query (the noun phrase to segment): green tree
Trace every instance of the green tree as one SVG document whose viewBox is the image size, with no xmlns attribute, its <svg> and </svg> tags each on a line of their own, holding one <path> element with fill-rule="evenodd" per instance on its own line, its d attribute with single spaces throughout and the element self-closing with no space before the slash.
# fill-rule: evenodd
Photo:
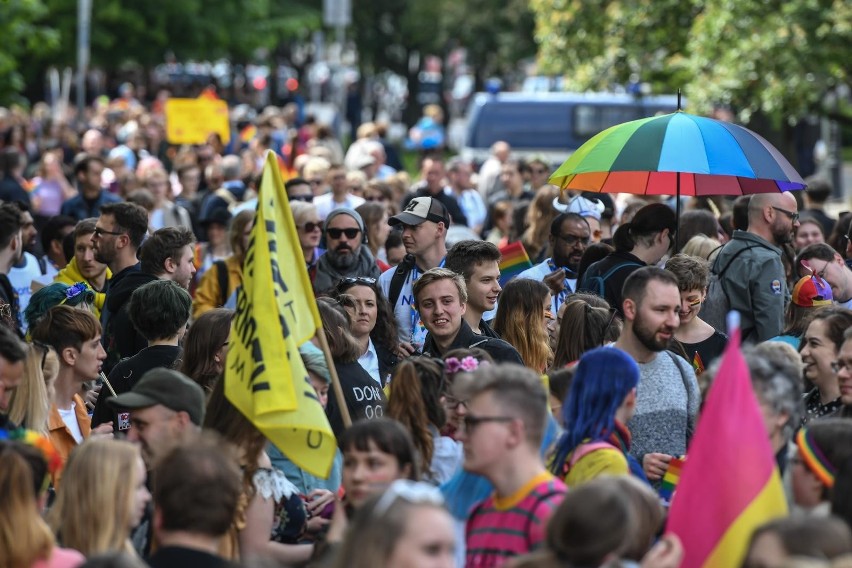
<svg viewBox="0 0 852 568">
<path fill-rule="evenodd" d="M 776 120 L 791 122 L 818 108 L 826 92 L 841 83 L 848 83 L 852 77 L 852 59 L 848 48 L 852 43 L 852 5 L 846 0 L 769 0 L 759 3 L 746 0 L 713 0 L 695 20 L 688 48 L 690 55 L 686 65 L 692 78 L 688 91 L 691 101 L 699 111 L 707 111 L 715 103 L 727 103 L 739 111 L 740 119 L 747 122 L 753 113 L 760 112 Z"/>
<path fill-rule="evenodd" d="M 579 0 L 531 0 L 530 5 L 535 15 L 539 65 L 544 74 L 564 75 L 569 90 L 606 90 L 617 84 L 625 84 L 631 81 L 649 81 L 656 90 L 672 91 L 674 87 L 683 85 L 683 61 L 692 23 L 702 3 L 698 0 L 605 0 L 601 2 L 587 2 Z"/>
<path fill-rule="evenodd" d="M 545 72 L 564 75 L 569 90 L 603 90 L 633 79 L 651 83 L 654 92 L 672 92 L 683 87 L 692 112 L 709 112 L 716 103 L 730 104 L 739 114 L 739 119 L 746 122 L 756 113 L 790 122 L 818 108 L 826 92 L 840 84 L 850 82 L 852 63 L 848 50 L 852 42 L 852 4 L 846 0 L 650 0 L 608 0 L 588 3 L 580 0 L 530 0 L 535 13 L 539 63 Z"/>
<path fill-rule="evenodd" d="M 0 36 L 3 42 L 3 47 L 0 51 L 0 105 L 6 105 L 21 101 L 18 94 L 24 89 L 25 81 L 22 72 L 26 65 L 26 59 L 30 54 L 49 55 L 55 53 L 58 46 L 59 35 L 55 29 L 38 22 L 47 15 L 47 8 L 42 0 L 0 0 Z"/>
</svg>

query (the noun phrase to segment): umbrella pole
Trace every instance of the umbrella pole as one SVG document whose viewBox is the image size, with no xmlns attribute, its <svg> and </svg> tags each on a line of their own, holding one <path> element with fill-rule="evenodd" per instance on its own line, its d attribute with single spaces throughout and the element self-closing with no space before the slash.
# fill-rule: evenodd
<svg viewBox="0 0 852 568">
<path fill-rule="evenodd" d="M 680 179 L 681 175 L 680 172 L 676 172 L 676 222 L 675 245 L 674 253 L 677 254 L 680 250 L 680 228 L 679 226 L 681 210 L 681 192 Z"/>
</svg>

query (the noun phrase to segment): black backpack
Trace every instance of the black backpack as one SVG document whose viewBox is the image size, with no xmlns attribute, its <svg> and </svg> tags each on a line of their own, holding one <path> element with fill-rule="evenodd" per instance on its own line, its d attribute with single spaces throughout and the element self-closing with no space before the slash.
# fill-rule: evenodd
<svg viewBox="0 0 852 568">
<path fill-rule="evenodd" d="M 389 289 L 388 300 L 393 311 L 401 293 L 402 288 L 409 273 L 415 266 L 415 256 L 411 254 L 407 254 L 397 267 L 391 279 Z"/>
<path fill-rule="evenodd" d="M 600 298 L 605 298 L 605 285 L 606 281 L 622 268 L 629 267 L 642 267 L 647 265 L 633 262 L 624 262 L 611 267 L 608 271 L 601 275 L 584 277 L 582 285 L 579 289 L 597 294 Z"/>
</svg>

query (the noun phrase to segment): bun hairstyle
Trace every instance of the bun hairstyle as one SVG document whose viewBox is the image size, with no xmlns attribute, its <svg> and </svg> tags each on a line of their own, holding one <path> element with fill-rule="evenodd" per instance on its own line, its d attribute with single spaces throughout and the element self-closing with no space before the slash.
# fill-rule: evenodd
<svg viewBox="0 0 852 568">
<path fill-rule="evenodd" d="M 613 241 L 616 251 L 623 252 L 629 252 L 638 244 L 650 245 L 655 234 L 667 229 L 673 234 L 677 231 L 677 220 L 674 211 L 666 205 L 661 203 L 653 203 L 643 207 L 638 211 L 630 222 L 621 224 L 613 236 Z"/>
</svg>

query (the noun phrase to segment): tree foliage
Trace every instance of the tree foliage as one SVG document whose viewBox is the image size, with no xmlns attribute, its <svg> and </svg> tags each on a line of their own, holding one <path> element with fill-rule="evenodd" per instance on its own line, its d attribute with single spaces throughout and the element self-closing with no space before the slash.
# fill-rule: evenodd
<svg viewBox="0 0 852 568">
<path fill-rule="evenodd" d="M 248 61 L 258 49 L 272 50 L 282 41 L 303 36 L 321 25 L 321 11 L 312 0 L 291 0 L 284 2 L 272 0 L 150 0 L 129 2 L 122 0 L 94 0 L 92 10 L 90 40 L 90 65 L 112 72 L 128 64 L 149 68 L 163 62 L 169 51 L 179 59 L 212 60 L 223 56 L 238 61 Z M 38 83 L 49 66 L 76 66 L 77 3 L 66 0 L 0 0 L 0 35 L 5 43 L 0 53 L 0 103 L 5 92 L 21 92 L 24 81 L 20 70 L 25 70 L 27 81 Z"/>
<path fill-rule="evenodd" d="M 59 38 L 56 31 L 47 26 L 41 25 L 37 23 L 48 14 L 46 5 L 40 0 L 1 0 L 0 5 L 0 37 L 4 43 L 0 52 L 0 106 L 17 101 L 17 94 L 24 89 L 24 79 L 22 71 L 26 64 L 26 57 L 31 54 L 46 54 L 55 53 Z"/>
<path fill-rule="evenodd" d="M 682 86 L 694 112 L 708 112 L 714 104 L 730 104 L 745 121 L 756 111 L 780 119 L 794 119 L 815 108 L 828 88 L 850 80 L 849 46 L 852 42 L 852 5 L 846 0 L 609 0 L 597 3 L 578 0 L 531 0 L 532 9 L 535 13 L 539 63 L 547 73 L 564 75 L 569 88 L 578 90 L 603 89 L 634 80 L 651 83 L 654 92 L 673 92 Z"/>
</svg>

